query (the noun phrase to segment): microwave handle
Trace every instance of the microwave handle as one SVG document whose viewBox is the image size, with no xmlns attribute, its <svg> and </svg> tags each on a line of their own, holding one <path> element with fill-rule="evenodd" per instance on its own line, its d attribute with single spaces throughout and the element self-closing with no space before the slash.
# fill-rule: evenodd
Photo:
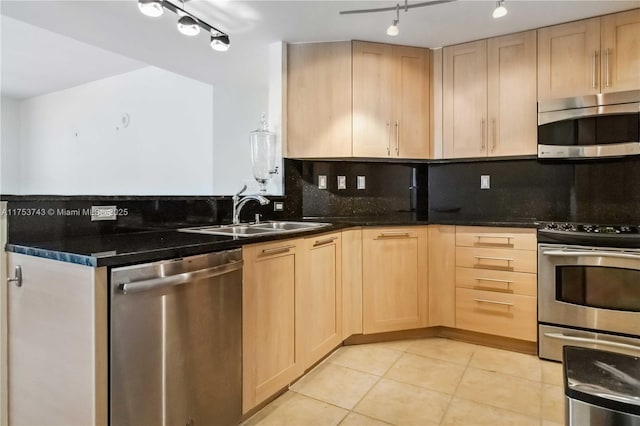
<svg viewBox="0 0 640 426">
<path fill-rule="evenodd" d="M 594 344 L 622 349 L 631 350 L 635 351 L 640 352 L 640 346 L 606 340 L 601 340 L 592 338 L 572 336 L 568 336 L 564 334 L 560 333 L 544 333 L 544 336 L 549 338 L 561 340 L 565 340 L 571 342 L 590 344 Z"/>
<path fill-rule="evenodd" d="M 542 251 L 543 255 L 549 256 L 564 257 L 578 257 L 582 256 L 601 257 L 632 259 L 640 260 L 640 254 L 622 253 L 611 252 L 603 251 L 587 251 L 555 250 L 550 251 Z"/>
</svg>

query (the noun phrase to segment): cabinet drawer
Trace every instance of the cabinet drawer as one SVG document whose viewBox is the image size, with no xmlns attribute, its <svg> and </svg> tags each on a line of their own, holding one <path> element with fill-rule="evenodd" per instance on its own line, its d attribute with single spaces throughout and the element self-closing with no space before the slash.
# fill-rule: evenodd
<svg viewBox="0 0 640 426">
<path fill-rule="evenodd" d="M 462 329 L 530 341 L 537 341 L 537 321 L 536 298 L 531 296 L 525 296 L 462 288 L 456 288 L 456 327 Z"/>
<path fill-rule="evenodd" d="M 473 247 L 498 248 L 508 248 L 520 250 L 536 250 L 537 246 L 536 229 L 510 228 L 484 227 L 468 227 L 458 226 L 456 229 L 456 246 Z"/>
<path fill-rule="evenodd" d="M 491 248 L 456 247 L 456 266 L 469 268 L 532 273 L 536 273 L 537 269 L 536 261 L 537 253 L 533 251 Z"/>
<path fill-rule="evenodd" d="M 475 268 L 464 268 L 458 267 L 456 270 L 456 287 L 523 295 L 536 296 L 537 292 L 537 275 L 530 273 L 513 272 L 497 270 L 491 270 Z"/>
</svg>

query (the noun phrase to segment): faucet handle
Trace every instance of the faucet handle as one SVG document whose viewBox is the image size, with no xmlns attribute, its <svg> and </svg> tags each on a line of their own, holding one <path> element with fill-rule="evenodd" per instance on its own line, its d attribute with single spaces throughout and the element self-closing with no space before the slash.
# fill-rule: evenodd
<svg viewBox="0 0 640 426">
<path fill-rule="evenodd" d="M 245 185 L 247 184 L 243 185 L 242 189 L 237 193 L 234 195 L 237 197 L 244 193 L 247 189 L 247 185 Z"/>
</svg>

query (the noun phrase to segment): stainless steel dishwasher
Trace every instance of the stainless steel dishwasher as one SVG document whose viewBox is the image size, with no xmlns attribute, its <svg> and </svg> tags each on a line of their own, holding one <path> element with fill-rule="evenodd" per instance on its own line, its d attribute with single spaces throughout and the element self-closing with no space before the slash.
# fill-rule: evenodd
<svg viewBox="0 0 640 426">
<path fill-rule="evenodd" d="M 110 343 L 110 424 L 115 426 L 136 425 L 182 425 L 189 426 L 238 424 L 241 416 L 242 369 L 241 365 L 242 343 L 242 262 L 241 249 L 113 269 L 111 274 Z"/>
</svg>

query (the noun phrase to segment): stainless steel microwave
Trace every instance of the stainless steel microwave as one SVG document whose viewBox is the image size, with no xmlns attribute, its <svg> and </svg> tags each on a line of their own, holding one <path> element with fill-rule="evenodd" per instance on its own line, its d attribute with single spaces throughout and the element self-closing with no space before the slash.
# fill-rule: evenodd
<svg viewBox="0 0 640 426">
<path fill-rule="evenodd" d="M 538 158 L 582 158 L 617 157 L 631 155 L 640 155 L 640 90 L 629 91 L 543 101 L 538 103 Z"/>
</svg>

